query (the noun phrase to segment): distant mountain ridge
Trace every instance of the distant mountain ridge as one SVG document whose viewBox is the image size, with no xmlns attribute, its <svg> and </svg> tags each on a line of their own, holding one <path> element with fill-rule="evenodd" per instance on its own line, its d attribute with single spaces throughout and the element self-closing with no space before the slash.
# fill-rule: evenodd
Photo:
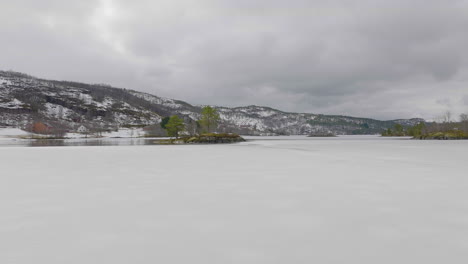
<svg viewBox="0 0 468 264">
<path fill-rule="evenodd" d="M 147 126 L 159 123 L 163 117 L 177 114 L 189 122 L 200 118 L 201 107 L 193 105 L 183 101 L 165 98 L 134 90 L 115 88 L 108 85 L 96 84 L 87 84 L 75 82 L 46 80 L 30 76 L 26 74 L 8 71 L 0 71 L 0 125 L 6 126 L 23 127 L 35 121 L 45 122 L 72 130 L 83 124 L 90 127 L 99 127 L 103 129 L 113 129 L 123 126 Z M 333 115 L 327 115 L 303 113 L 290 113 L 267 107 L 257 106 L 231 107 L 215 106 L 221 118 L 218 128 L 218 132 L 232 132 L 251 135 L 302 135 L 314 133 L 351 134 L 377 134 L 388 128 L 392 128 L 396 123 L 408 126 L 414 125 L 425 120 L 419 118 L 382 121 L 372 119 Z"/>
</svg>

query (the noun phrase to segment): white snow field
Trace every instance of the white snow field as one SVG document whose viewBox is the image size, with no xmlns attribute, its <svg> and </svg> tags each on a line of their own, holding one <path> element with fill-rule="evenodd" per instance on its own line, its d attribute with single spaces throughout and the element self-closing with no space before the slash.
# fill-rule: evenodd
<svg viewBox="0 0 468 264">
<path fill-rule="evenodd" d="M 205 264 L 244 263 L 305 263 L 410 264 L 446 263 L 455 264 L 468 263 L 468 141 L 422 141 L 365 137 L 343 137 L 322 139 L 300 137 L 262 138 L 244 143 L 228 145 L 118 146 L 102 147 L 0 147 L 0 264 L 108 264 L 200 263 Z"/>
</svg>

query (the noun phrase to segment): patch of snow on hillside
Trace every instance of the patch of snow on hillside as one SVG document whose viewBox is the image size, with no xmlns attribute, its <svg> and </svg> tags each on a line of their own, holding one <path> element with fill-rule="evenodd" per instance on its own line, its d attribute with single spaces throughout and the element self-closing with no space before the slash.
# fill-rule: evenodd
<svg viewBox="0 0 468 264">
<path fill-rule="evenodd" d="M 65 90 L 61 90 L 59 94 L 61 95 L 59 96 L 71 98 L 75 98 L 79 99 L 82 93 L 78 90 L 72 89 L 69 89 Z"/>
<path fill-rule="evenodd" d="M 172 99 L 162 98 L 163 103 L 162 104 L 167 107 L 174 109 L 178 109 L 181 108 L 181 105 L 177 103 L 173 100 Z"/>
<path fill-rule="evenodd" d="M 152 103 L 157 104 L 162 104 L 163 100 L 160 98 L 156 96 L 144 93 L 136 92 L 132 91 L 134 92 L 129 92 L 133 95 L 137 97 L 145 100 Z"/>
<path fill-rule="evenodd" d="M 73 111 L 67 108 L 60 105 L 53 104 L 49 103 L 46 103 L 45 105 L 46 111 L 45 109 L 45 113 L 49 116 L 57 118 L 63 118 L 73 113 Z"/>
<path fill-rule="evenodd" d="M 3 86 L 12 85 L 12 81 L 8 79 L 1 77 L 0 78 L 0 86 Z"/>
<path fill-rule="evenodd" d="M 102 133 L 102 136 L 107 137 L 129 138 L 136 137 L 142 137 L 145 135 L 145 131 L 141 128 L 121 128 L 117 131 L 114 131 L 110 132 Z"/>
<path fill-rule="evenodd" d="M 10 100 L 12 101 L 0 103 L 0 108 L 15 109 L 21 109 L 23 104 L 23 103 L 15 98 L 16 99 Z"/>
<path fill-rule="evenodd" d="M 106 109 L 108 107 L 113 106 L 111 105 L 115 102 L 114 101 L 112 98 L 106 97 L 105 98 L 102 102 L 94 101 L 93 100 L 93 104 L 102 109 Z"/>
<path fill-rule="evenodd" d="M 225 108 L 221 107 L 216 107 L 216 111 L 217 109 L 218 113 L 223 112 L 232 112 L 232 110 L 230 109 Z"/>
<path fill-rule="evenodd" d="M 175 100 L 167 98 L 162 97 L 158 97 L 153 95 L 143 93 L 135 92 L 131 92 L 134 96 L 138 97 L 147 101 L 155 104 L 159 104 L 173 109 L 178 109 L 182 108 L 182 105 L 178 103 L 175 102 Z"/>
<path fill-rule="evenodd" d="M 189 111 L 178 111 L 178 113 L 182 115 L 186 115 L 190 117 L 191 119 L 196 120 L 200 119 L 201 118 L 201 114 L 196 113 Z"/>
<path fill-rule="evenodd" d="M 240 113 L 235 114 L 231 114 L 219 113 L 221 119 L 227 121 L 231 122 L 236 125 L 240 127 L 245 126 L 250 126 L 254 127 L 258 130 L 262 131 L 266 129 L 267 129 L 267 127 L 263 122 L 263 121 L 258 119 L 249 117 L 244 115 Z"/>
<path fill-rule="evenodd" d="M 88 94 L 85 94 L 81 93 L 80 96 L 80 101 L 81 99 L 84 103 L 85 104 L 93 104 L 94 102 L 92 96 Z"/>
<path fill-rule="evenodd" d="M 262 117 L 268 117 L 276 114 L 277 112 L 270 110 L 263 110 L 265 111 L 260 111 L 255 113 Z"/>
</svg>

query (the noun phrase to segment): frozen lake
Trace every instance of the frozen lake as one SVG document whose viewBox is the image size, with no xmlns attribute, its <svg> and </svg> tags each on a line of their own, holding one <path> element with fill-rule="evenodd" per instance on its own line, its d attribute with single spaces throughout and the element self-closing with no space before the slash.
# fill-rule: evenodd
<svg viewBox="0 0 468 264">
<path fill-rule="evenodd" d="M 88 138 L 66 139 L 45 139 L 41 140 L 33 139 L 0 138 L 0 147 L 65 147 L 88 146 L 130 146 L 153 145 L 161 145 L 155 141 L 162 139 L 160 138 Z"/>
<path fill-rule="evenodd" d="M 240 263 L 289 263 L 293 264 L 328 263 L 412 263 L 468 263 L 468 141 L 425 141 L 360 136 L 354 137 L 322 138 L 288 137 L 257 138 L 244 143 L 228 145 L 136 146 L 5 147 L 0 147 L 0 264 L 54 264 L 201 263 L 205 264 Z"/>
</svg>

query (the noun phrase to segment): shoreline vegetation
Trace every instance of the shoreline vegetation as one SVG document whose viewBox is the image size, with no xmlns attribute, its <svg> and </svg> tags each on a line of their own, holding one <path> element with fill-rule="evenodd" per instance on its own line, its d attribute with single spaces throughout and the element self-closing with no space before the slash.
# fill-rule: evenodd
<svg viewBox="0 0 468 264">
<path fill-rule="evenodd" d="M 200 119 L 193 123 L 188 122 L 176 115 L 164 118 L 160 124 L 161 128 L 165 129 L 170 139 L 160 140 L 155 141 L 155 143 L 166 144 L 224 144 L 242 142 L 246 140 L 237 134 L 231 133 L 220 133 L 212 132 L 218 125 L 220 118 L 219 114 L 216 109 L 209 106 L 206 106 L 202 108 Z"/>
<path fill-rule="evenodd" d="M 335 134 L 331 133 L 313 133 L 311 134 L 310 134 L 306 137 L 338 137 Z"/>
<path fill-rule="evenodd" d="M 468 140 L 468 114 L 460 114 L 460 122 L 452 122 L 450 118 L 451 116 L 449 112 L 447 112 L 442 120 L 438 122 L 427 123 L 423 122 L 411 127 L 405 127 L 399 124 L 396 124 L 393 129 L 388 129 L 382 132 L 382 137 L 393 137 L 410 136 L 414 139 L 425 140 Z"/>
</svg>

